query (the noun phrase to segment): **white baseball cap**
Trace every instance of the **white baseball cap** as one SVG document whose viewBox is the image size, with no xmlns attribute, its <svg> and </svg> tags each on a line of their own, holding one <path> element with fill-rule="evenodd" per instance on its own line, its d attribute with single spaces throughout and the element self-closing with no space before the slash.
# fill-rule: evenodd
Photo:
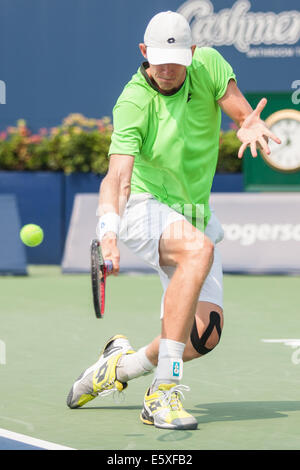
<svg viewBox="0 0 300 470">
<path fill-rule="evenodd" d="M 154 16 L 150 21 L 146 29 L 144 37 L 144 42 L 147 47 L 147 58 L 150 64 L 157 65 L 169 63 L 173 63 L 188 66 L 192 63 L 192 54 L 191 47 L 193 44 L 191 30 L 189 24 L 183 15 L 170 11 L 166 12 L 162 12 Z"/>
</svg>

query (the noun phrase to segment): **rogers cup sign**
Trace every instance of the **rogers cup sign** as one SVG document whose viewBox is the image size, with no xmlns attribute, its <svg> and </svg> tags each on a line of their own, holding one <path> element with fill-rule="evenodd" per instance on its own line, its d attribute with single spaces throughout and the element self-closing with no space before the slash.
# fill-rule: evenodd
<svg viewBox="0 0 300 470">
<path fill-rule="evenodd" d="M 185 16 L 190 24 L 195 42 L 199 46 L 234 46 L 240 53 L 246 53 L 248 57 L 283 57 L 300 56 L 300 46 L 296 47 L 274 48 L 267 47 L 251 48 L 251 46 L 289 46 L 297 44 L 300 39 L 300 12 L 295 10 L 283 11 L 278 14 L 271 12 L 251 12 L 251 3 L 247 0 L 239 0 L 234 3 L 231 8 L 225 8 L 216 13 L 214 11 L 214 7 L 211 1 L 207 0 L 187 0 L 177 11 Z"/>
<path fill-rule="evenodd" d="M 220 251 L 225 272 L 277 273 L 300 274 L 300 220 L 299 216 L 300 198 L 300 193 L 212 193 L 210 203 L 221 223 L 224 231 L 224 239 L 217 245 Z"/>
</svg>

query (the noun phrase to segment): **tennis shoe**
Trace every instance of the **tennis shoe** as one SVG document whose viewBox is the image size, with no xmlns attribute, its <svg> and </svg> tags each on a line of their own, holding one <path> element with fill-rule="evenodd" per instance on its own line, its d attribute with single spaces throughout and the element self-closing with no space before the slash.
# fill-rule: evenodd
<svg viewBox="0 0 300 470">
<path fill-rule="evenodd" d="M 144 424 L 153 425 L 158 428 L 178 430 L 197 429 L 198 424 L 195 418 L 184 410 L 180 399 L 185 397 L 183 395 L 183 390 L 187 391 L 191 390 L 187 386 L 179 384 L 177 385 L 173 383 L 171 384 L 160 384 L 158 388 L 155 392 L 151 393 L 149 388 L 144 399 L 144 406 L 139 418 Z"/>
<path fill-rule="evenodd" d="M 127 383 L 124 383 L 117 380 L 116 375 L 116 367 L 118 362 L 122 355 L 134 353 L 128 339 L 122 335 L 114 335 L 106 344 L 97 362 L 85 370 L 78 378 L 73 385 L 67 397 L 67 404 L 71 409 L 81 407 L 98 396 L 102 397 L 114 392 L 121 392 L 127 387 Z"/>
</svg>

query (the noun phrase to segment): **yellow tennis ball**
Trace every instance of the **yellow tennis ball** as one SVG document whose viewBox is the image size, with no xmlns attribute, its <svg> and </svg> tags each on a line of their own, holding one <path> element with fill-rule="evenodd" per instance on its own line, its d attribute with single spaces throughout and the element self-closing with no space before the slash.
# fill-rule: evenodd
<svg viewBox="0 0 300 470">
<path fill-rule="evenodd" d="M 43 230 L 40 226 L 33 224 L 28 224 L 24 226 L 23 226 L 20 232 L 20 237 L 22 241 L 26 246 L 33 247 L 37 246 L 42 243 L 44 236 Z"/>
</svg>

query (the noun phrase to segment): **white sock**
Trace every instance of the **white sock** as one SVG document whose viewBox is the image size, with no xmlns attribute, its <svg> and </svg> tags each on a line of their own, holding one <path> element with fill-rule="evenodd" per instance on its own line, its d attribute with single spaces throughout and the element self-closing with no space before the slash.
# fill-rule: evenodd
<svg viewBox="0 0 300 470">
<path fill-rule="evenodd" d="M 157 370 L 156 368 L 155 378 L 152 384 L 151 389 L 153 391 L 157 389 L 160 384 L 179 383 L 182 377 L 183 369 L 183 363 L 182 358 L 185 347 L 185 344 L 177 341 L 166 339 L 161 339 L 160 343 L 158 361 Z"/>
<path fill-rule="evenodd" d="M 117 380 L 122 382 L 126 382 L 132 379 L 151 372 L 155 366 L 151 362 L 147 357 L 146 352 L 147 346 L 144 346 L 135 353 L 131 354 L 126 354 L 121 357 L 118 363 L 116 368 L 116 372 Z"/>
</svg>

